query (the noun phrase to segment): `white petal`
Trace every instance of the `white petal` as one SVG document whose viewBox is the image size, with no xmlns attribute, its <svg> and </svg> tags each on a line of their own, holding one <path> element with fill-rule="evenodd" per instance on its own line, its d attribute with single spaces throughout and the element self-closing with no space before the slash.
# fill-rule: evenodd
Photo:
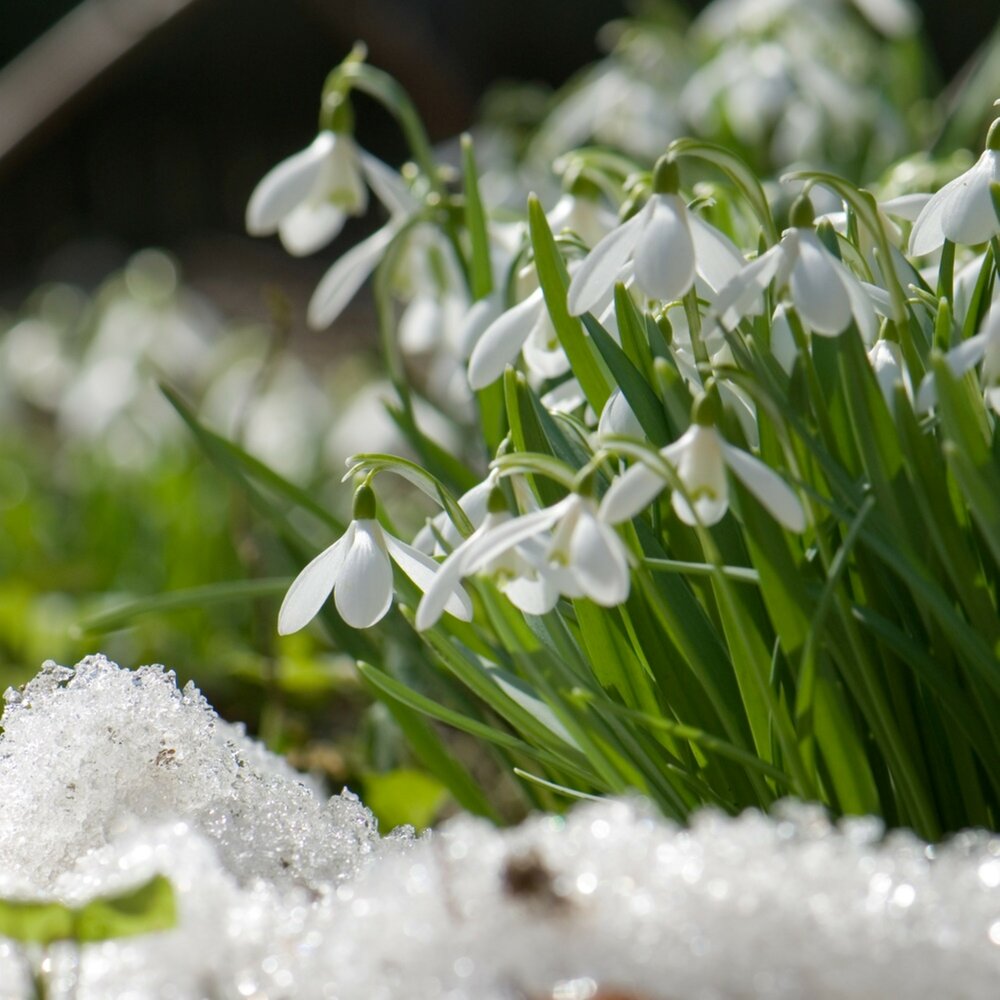
<svg viewBox="0 0 1000 1000">
<path fill-rule="evenodd" d="M 627 599 L 630 586 L 630 576 L 624 544 L 612 528 L 605 524 L 589 510 L 583 510 L 575 526 L 570 544 L 569 565 L 586 596 L 601 606 L 610 607 L 621 603 Z"/>
<path fill-rule="evenodd" d="M 334 599 L 338 611 L 345 622 L 354 628 L 366 628 L 375 624 L 387 613 L 392 602 L 393 591 L 391 563 L 383 540 L 381 526 L 370 520 L 355 521 L 356 529 L 351 547 L 347 553 L 334 589 Z"/>
<path fill-rule="evenodd" d="M 711 310 L 712 316 L 720 318 L 730 329 L 757 306 L 764 291 L 775 276 L 783 259 L 784 251 L 781 246 L 776 245 L 754 260 L 744 265 L 719 291 Z"/>
<path fill-rule="evenodd" d="M 650 298 L 666 301 L 677 299 L 684 295 L 694 282 L 695 272 L 694 242 L 687 221 L 687 210 L 679 196 L 655 195 L 650 199 L 652 211 L 642 228 L 633 254 L 636 284 L 641 291 Z"/>
<path fill-rule="evenodd" d="M 278 632 L 282 635 L 291 634 L 301 629 L 313 619 L 329 596 L 335 585 L 355 533 L 355 523 L 352 522 L 345 534 L 317 556 L 299 573 L 286 594 L 280 609 L 278 619 Z"/>
<path fill-rule="evenodd" d="M 366 179 L 379 199 L 392 215 L 408 216 L 413 214 L 420 205 L 410 192 L 400 174 L 372 155 L 363 151 L 359 151 L 359 160 Z"/>
<path fill-rule="evenodd" d="M 696 213 L 688 212 L 687 218 L 693 240 L 697 270 L 714 292 L 718 292 L 740 272 L 745 262 L 738 249 L 727 236 L 705 221 Z"/>
<path fill-rule="evenodd" d="M 689 496 L 676 489 L 672 495 L 672 506 L 682 522 L 691 525 L 697 524 L 712 525 L 722 519 L 728 507 L 728 489 L 723 458 L 721 437 L 714 428 L 693 424 L 678 441 L 662 450 L 661 454 L 676 463 L 677 473 Z"/>
<path fill-rule="evenodd" d="M 547 529 L 565 510 L 566 502 L 562 501 L 553 507 L 547 508 L 514 518 L 488 530 L 479 529 L 443 562 L 417 609 L 416 628 L 422 631 L 434 624 L 444 610 L 447 600 L 463 576 L 470 575 L 522 541 Z"/>
<path fill-rule="evenodd" d="M 280 221 L 300 203 L 309 197 L 335 144 L 335 134 L 325 130 L 305 149 L 280 162 L 265 175 L 251 194 L 246 211 L 246 229 L 252 235 L 267 235 L 276 231 Z"/>
<path fill-rule="evenodd" d="M 646 508 L 666 486 L 665 480 L 641 462 L 637 462 L 621 475 L 615 478 L 602 498 L 600 506 L 600 517 L 609 524 L 618 524 L 631 519 Z"/>
<path fill-rule="evenodd" d="M 804 509 L 792 488 L 773 470 L 763 462 L 750 454 L 725 443 L 720 442 L 726 463 L 733 473 L 760 502 L 776 520 L 790 530 L 796 532 L 804 532 L 806 525 Z"/>
<path fill-rule="evenodd" d="M 833 260 L 834 267 L 839 276 L 850 303 L 851 312 L 865 345 L 869 346 L 873 344 L 878 336 L 879 328 L 874 302 L 863 284 L 839 261 Z"/>
<path fill-rule="evenodd" d="M 941 228 L 944 235 L 953 242 L 968 245 L 983 243 L 1000 232 L 1000 223 L 993 205 L 989 186 L 991 182 L 1000 181 L 1000 153 L 987 149 L 973 167 L 954 182 L 954 187 L 945 198 L 941 213 Z"/>
<path fill-rule="evenodd" d="M 326 245 L 341 231 L 347 214 L 340 208 L 329 202 L 315 202 L 308 200 L 296 206 L 279 224 L 279 234 L 283 245 L 288 252 L 296 256 L 304 256 L 312 253 Z"/>
<path fill-rule="evenodd" d="M 946 359 L 953 374 L 957 379 L 975 367 L 983 357 L 986 351 L 989 339 L 988 333 L 984 331 L 964 341 L 956 347 L 947 352 Z"/>
<path fill-rule="evenodd" d="M 784 303 L 780 303 L 777 308 L 772 319 L 770 348 L 773 356 L 778 363 L 787 374 L 791 374 L 798 355 L 798 348 L 787 317 L 788 306 Z"/>
<path fill-rule="evenodd" d="M 610 434 L 619 434 L 645 440 L 645 433 L 629 403 L 620 388 L 615 388 L 609 397 L 602 411 L 598 424 L 597 433 L 599 437 Z"/>
<path fill-rule="evenodd" d="M 926 193 L 917 193 L 898 196 L 880 203 L 879 208 L 886 214 L 898 218 L 915 221 L 933 196 Z"/>
<path fill-rule="evenodd" d="M 571 315 L 579 315 L 594 308 L 615 284 L 619 271 L 635 247 L 644 222 L 651 209 L 651 201 L 643 210 L 600 240 L 583 261 L 571 279 L 568 291 L 568 307 Z"/>
<path fill-rule="evenodd" d="M 377 265 L 383 253 L 395 235 L 396 229 L 391 226 L 385 226 L 349 250 L 331 266 L 319 283 L 313 294 L 308 307 L 308 323 L 315 329 L 322 329 L 328 326 L 336 319 Z"/>
<path fill-rule="evenodd" d="M 501 314 L 482 334 L 471 353 L 468 372 L 470 386 L 475 390 L 485 388 L 502 375 L 506 366 L 515 360 L 544 307 L 543 291 L 537 288 L 531 295 L 517 305 Z"/>
<path fill-rule="evenodd" d="M 851 320 L 851 302 L 834 266 L 834 259 L 810 230 L 799 233 L 799 255 L 791 273 L 790 286 L 791 295 L 796 309 L 808 327 L 817 333 L 831 335 L 841 333 Z"/>
<path fill-rule="evenodd" d="M 911 256 L 921 256 L 934 252 L 944 243 L 945 237 L 942 228 L 943 211 L 950 197 L 957 189 L 962 178 L 959 177 L 950 182 L 930 197 L 918 215 L 911 230 L 908 251 Z"/>
<path fill-rule="evenodd" d="M 440 567 L 439 563 L 386 532 L 382 532 L 390 555 L 403 571 L 422 592 L 426 592 L 434 580 Z M 450 595 L 443 609 L 463 621 L 469 621 L 472 617 L 472 604 L 464 589 L 459 586 Z"/>
<path fill-rule="evenodd" d="M 521 576 L 502 583 L 499 588 L 515 607 L 528 614 L 535 615 L 543 615 L 554 607 L 560 595 L 558 589 L 544 576 L 534 579 Z"/>
<path fill-rule="evenodd" d="M 440 341 L 443 325 L 441 304 L 429 295 L 419 293 L 406 307 L 399 319 L 398 332 L 398 341 L 401 348 L 406 354 L 422 354 L 430 351 Z"/>
<path fill-rule="evenodd" d="M 503 310 L 499 293 L 495 293 L 474 303 L 467 311 L 461 325 L 458 339 L 462 359 L 468 359 L 482 335 L 492 322 L 500 316 Z"/>
<path fill-rule="evenodd" d="M 547 312 L 543 310 L 522 347 L 522 355 L 526 365 L 530 371 L 544 379 L 556 378 L 570 370 L 569 360 L 562 348 Z"/>
</svg>

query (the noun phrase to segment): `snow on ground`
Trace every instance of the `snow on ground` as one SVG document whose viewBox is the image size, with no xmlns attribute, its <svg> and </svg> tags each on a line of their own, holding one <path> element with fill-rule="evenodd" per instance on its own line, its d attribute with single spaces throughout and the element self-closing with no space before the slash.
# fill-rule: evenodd
<svg viewBox="0 0 1000 1000">
<path fill-rule="evenodd" d="M 462 816 L 421 839 L 404 830 L 380 839 L 371 814 L 348 792 L 325 802 L 317 787 L 215 714 L 191 684 L 180 692 L 172 674 L 156 666 L 127 671 L 94 656 L 72 669 L 49 664 L 22 692 L 8 691 L 0 738 L 0 898 L 58 898 L 73 903 L 121 890 L 163 871 L 177 892 L 181 920 L 175 931 L 85 947 L 79 960 L 66 948 L 53 953 L 53 990 L 87 1000 L 162 1000 L 320 998 L 343 1000 L 643 1000 L 962 998 L 994 1000 L 1000 980 L 1000 836 L 970 831 L 935 849 L 902 832 L 885 836 L 877 820 L 855 819 L 833 826 L 816 807 L 784 803 L 770 818 L 750 811 L 735 819 L 705 810 L 685 830 L 664 820 L 641 800 L 581 804 L 565 817 L 538 816 L 507 832 Z M 15 944 L 0 939 L 0 1000 L 30 997 L 24 956 Z"/>
</svg>

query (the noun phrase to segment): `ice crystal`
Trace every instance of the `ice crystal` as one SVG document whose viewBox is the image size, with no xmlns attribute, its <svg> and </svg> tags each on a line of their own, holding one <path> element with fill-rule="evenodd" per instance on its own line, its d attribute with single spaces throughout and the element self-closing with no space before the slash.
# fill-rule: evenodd
<svg viewBox="0 0 1000 1000">
<path fill-rule="evenodd" d="M 76 902 L 133 885 L 160 870 L 176 890 L 181 918 L 174 931 L 53 954 L 52 979 L 84 1000 L 199 1000 L 203 997 L 316 1000 L 587 1000 L 613 996 L 644 1000 L 874 1000 L 883 998 L 993 1000 L 1000 977 L 1000 836 L 968 831 L 937 847 L 860 817 L 833 824 L 818 807 L 786 802 L 768 816 L 752 811 L 735 818 L 704 810 L 685 828 L 669 823 L 639 799 L 582 804 L 563 817 L 537 816 L 511 831 L 459 816 L 423 839 L 404 833 L 379 839 L 370 813 L 352 796 L 335 796 L 325 806 L 315 788 L 217 716 L 193 687 L 179 692 L 171 674 L 158 667 L 126 672 L 96 656 L 69 670 L 51 664 L 21 693 L 8 692 L 0 746 L 0 896 L 41 895 Z M 23 954 L 0 939 L 0 1000 L 30 997 Z"/>
</svg>

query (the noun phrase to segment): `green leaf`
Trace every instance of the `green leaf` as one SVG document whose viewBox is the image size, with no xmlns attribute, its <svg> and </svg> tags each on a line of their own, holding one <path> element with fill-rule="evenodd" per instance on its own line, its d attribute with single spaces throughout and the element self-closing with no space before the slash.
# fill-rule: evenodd
<svg viewBox="0 0 1000 1000">
<path fill-rule="evenodd" d="M 171 929 L 177 924 L 177 913 L 173 888 L 164 875 L 157 875 L 137 887 L 116 895 L 92 900 L 83 906 L 75 907 L 55 902 L 0 900 L 0 936 L 27 943 L 50 944 L 55 941 L 97 942 Z"/>
<path fill-rule="evenodd" d="M 486 217 L 480 194 L 475 156 L 471 137 L 466 132 L 461 138 L 462 163 L 465 194 L 465 223 L 469 234 L 471 247 L 471 288 L 473 300 L 478 300 L 489 295 L 492 290 L 492 273 Z"/>
<path fill-rule="evenodd" d="M 240 603 L 259 597 L 273 597 L 283 595 L 292 581 L 290 577 L 230 581 L 173 591 L 135 600 L 92 616 L 79 623 L 77 627 L 81 633 L 99 633 L 112 631 L 131 625 L 136 618 L 149 614 L 201 608 L 217 604 Z"/>
<path fill-rule="evenodd" d="M 668 155 L 675 157 L 692 157 L 710 162 L 728 176 L 746 198 L 763 229 L 768 245 L 772 245 L 778 241 L 778 235 L 763 187 L 754 173 L 744 161 L 725 147 L 713 143 L 687 138 L 674 140 L 668 149 Z"/>
<path fill-rule="evenodd" d="M 384 773 L 367 773 L 363 779 L 363 801 L 375 815 L 383 832 L 405 825 L 413 826 L 419 832 L 433 824 L 448 796 L 447 790 L 441 782 L 424 772 L 410 769 L 397 769 Z"/>
<path fill-rule="evenodd" d="M 173 929 L 177 921 L 176 903 L 172 886 L 166 877 L 158 875 L 135 889 L 112 897 L 93 900 L 81 908 L 77 916 L 76 939 L 81 942 L 95 942 Z"/>
<path fill-rule="evenodd" d="M 71 940 L 74 936 L 75 911 L 69 907 L 56 902 L 41 902 L 10 900 L 0 900 L 0 936 L 27 943 L 47 944 L 59 940 Z"/>
<path fill-rule="evenodd" d="M 594 412 L 601 413 L 610 393 L 608 381 L 598 362 L 593 345 L 585 338 L 580 320 L 570 315 L 567 304 L 568 277 L 565 266 L 549 227 L 543 208 L 537 198 L 531 196 L 528 203 L 530 233 L 536 268 L 548 312 L 561 345 L 569 360 L 574 374 Z"/>
<path fill-rule="evenodd" d="M 588 313 L 583 316 L 584 325 L 601 354 L 636 417 L 650 441 L 659 448 L 671 441 L 670 429 L 665 418 L 662 405 L 656 394 L 639 370 L 597 320 Z"/>
</svg>

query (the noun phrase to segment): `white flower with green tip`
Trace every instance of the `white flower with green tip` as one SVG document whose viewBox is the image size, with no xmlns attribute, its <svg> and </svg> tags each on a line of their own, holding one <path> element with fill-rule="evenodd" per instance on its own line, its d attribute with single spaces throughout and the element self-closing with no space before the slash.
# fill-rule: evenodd
<svg viewBox="0 0 1000 1000">
<path fill-rule="evenodd" d="M 659 453 L 674 469 L 684 490 L 673 490 L 671 500 L 677 517 L 685 524 L 710 526 L 720 521 L 728 509 L 729 499 L 727 469 L 747 488 L 778 522 L 791 531 L 802 532 L 806 526 L 805 513 L 795 493 L 782 478 L 759 459 L 727 443 L 714 425 L 715 405 L 710 396 L 704 396 L 695 404 L 692 424 L 677 441 L 661 449 Z M 615 524 L 631 519 L 649 506 L 669 483 L 663 474 L 638 461 L 613 481 L 601 502 L 600 515 L 605 522 Z"/>
<path fill-rule="evenodd" d="M 914 222 L 910 237 L 909 252 L 911 256 L 922 256 L 938 249 L 946 239 L 958 244 L 969 245 L 981 244 L 1000 234 L 1000 223 L 991 192 L 991 185 L 1000 183 L 1000 118 L 989 129 L 985 150 L 973 166 L 932 195 Z"/>
<path fill-rule="evenodd" d="M 573 492 L 554 505 L 513 518 L 500 509 L 446 559 L 417 609 L 416 628 L 427 629 L 439 618 L 453 589 L 463 577 L 479 574 L 499 575 L 502 588 L 515 605 L 527 611 L 528 585 L 532 585 L 531 598 L 539 603 L 530 613 L 542 613 L 550 608 L 560 594 L 569 597 L 586 597 L 605 608 L 622 603 L 628 596 L 630 585 L 628 558 L 624 543 L 599 512 L 594 498 Z"/>
<path fill-rule="evenodd" d="M 780 242 L 749 263 L 721 289 L 706 321 L 707 330 L 719 320 L 730 327 L 759 307 L 761 296 L 773 280 L 779 290 L 786 288 L 797 314 L 811 331 L 824 336 L 840 335 L 854 319 L 865 343 L 873 343 L 878 333 L 878 322 L 873 302 L 860 281 L 821 241 L 812 226 L 813 218 L 812 207 L 807 197 L 802 196 L 794 203 L 791 215 L 792 227 L 784 232 Z"/>
<path fill-rule="evenodd" d="M 311 621 L 332 593 L 337 611 L 345 622 L 355 628 L 368 628 L 380 621 L 389 610 L 393 597 L 393 560 L 422 592 L 431 586 L 440 566 L 433 559 L 385 531 L 375 518 L 375 499 L 370 487 L 363 486 L 356 492 L 353 519 L 344 535 L 316 557 L 299 573 L 286 594 L 278 616 L 278 632 L 283 635 L 298 631 Z M 453 587 L 442 608 L 462 620 L 471 620 L 471 603 L 461 587 Z"/>
<path fill-rule="evenodd" d="M 322 130 L 308 147 L 280 162 L 266 174 L 253 191 L 246 210 L 246 228 L 251 235 L 262 236 L 277 233 L 286 249 L 294 255 L 307 255 L 323 247 L 339 233 L 348 216 L 359 216 L 367 209 L 368 197 L 358 149 L 350 133 Z"/>
<path fill-rule="evenodd" d="M 678 170 L 674 162 L 661 157 L 654 172 L 653 192 L 644 206 L 637 214 L 604 237 L 590 252 L 573 274 L 568 291 L 568 306 L 571 314 L 578 315 L 595 309 L 611 292 L 616 282 L 634 277 L 635 287 L 649 299 L 670 301 L 683 297 L 699 275 L 714 292 L 739 271 L 744 259 L 728 238 L 690 212 L 678 192 Z M 627 264 L 631 273 L 623 275 Z"/>
</svg>

